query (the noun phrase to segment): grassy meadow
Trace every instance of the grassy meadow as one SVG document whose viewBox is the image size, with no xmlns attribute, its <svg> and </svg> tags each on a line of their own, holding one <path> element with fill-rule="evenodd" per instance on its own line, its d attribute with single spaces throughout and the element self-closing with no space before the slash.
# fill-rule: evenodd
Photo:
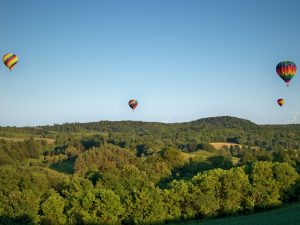
<svg viewBox="0 0 300 225">
<path fill-rule="evenodd" d="M 184 222 L 180 223 L 172 223 L 168 225 L 296 225 L 300 224 L 300 203 L 291 205 L 282 207 L 283 208 L 278 208 L 268 211 L 262 212 L 258 212 L 254 214 L 239 216 L 226 217 L 222 218 L 197 221 Z"/>
</svg>

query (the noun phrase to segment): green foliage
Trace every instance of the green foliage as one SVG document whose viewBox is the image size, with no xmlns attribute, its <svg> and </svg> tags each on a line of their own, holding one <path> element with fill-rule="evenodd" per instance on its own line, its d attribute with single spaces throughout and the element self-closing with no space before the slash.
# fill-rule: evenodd
<svg viewBox="0 0 300 225">
<path fill-rule="evenodd" d="M 110 145 L 105 145 L 98 148 L 93 148 L 90 150 L 79 156 L 75 163 L 75 172 L 83 175 L 89 170 L 93 168 L 97 168 L 102 171 L 116 171 L 122 168 L 126 165 L 135 164 L 136 158 L 134 154 L 130 151 L 116 146 Z"/>
<path fill-rule="evenodd" d="M 193 121 L 188 123 L 168 124 L 125 121 L 115 122 L 78 123 L 30 128 L 0 128 L 0 135 L 5 138 L 0 139 L 0 224 L 63 224 L 67 225 L 84 224 L 94 225 L 99 224 L 111 225 L 116 224 L 157 224 L 188 219 L 198 219 L 251 212 L 277 206 L 300 199 L 300 181 L 298 172 L 300 171 L 300 125 L 264 126 L 254 124 L 249 121 L 230 117 L 217 117 Z M 232 142 L 240 144 L 215 149 L 209 142 Z M 37 138 L 55 138 L 55 143 L 48 143 Z"/>
<path fill-rule="evenodd" d="M 221 202 L 220 206 L 221 208 L 220 210 L 221 214 L 233 214 L 248 209 L 249 195 L 250 189 L 251 191 L 251 186 L 249 182 L 248 176 L 243 169 L 244 168 L 234 168 L 230 170 L 225 172 L 219 180 L 221 184 L 221 189 L 220 196 Z"/>
<path fill-rule="evenodd" d="M 84 179 L 78 177 L 74 177 L 69 186 L 63 193 L 65 196 L 67 204 L 66 207 L 66 213 L 70 224 L 104 224 L 108 225 L 113 224 L 120 224 L 121 218 L 124 211 L 123 207 L 121 204 L 119 196 L 115 194 L 112 190 L 104 189 L 101 185 L 94 187 L 92 183 Z"/>
<path fill-rule="evenodd" d="M 276 182 L 276 181 L 273 176 L 272 165 L 272 163 L 266 162 L 257 162 L 251 166 L 250 178 L 252 186 L 251 194 L 253 199 L 254 205 L 259 208 L 273 207 L 278 205 L 280 204 L 279 195 L 279 187 Z"/>
<path fill-rule="evenodd" d="M 0 202 L 1 204 L 0 217 L 3 223 L 29 224 L 33 224 L 39 221 L 39 206 L 42 196 L 47 190 L 49 188 L 47 180 L 45 176 L 42 171 L 36 170 L 30 168 L 22 167 L 17 168 L 10 166 L 2 166 L 0 169 Z"/>
<path fill-rule="evenodd" d="M 44 201 L 41 205 L 42 214 L 41 217 L 41 224 L 44 225 L 62 225 L 66 223 L 66 215 L 64 214 L 65 200 L 64 198 L 59 195 L 60 194 L 55 191 L 56 190 L 50 189 Z"/>
</svg>

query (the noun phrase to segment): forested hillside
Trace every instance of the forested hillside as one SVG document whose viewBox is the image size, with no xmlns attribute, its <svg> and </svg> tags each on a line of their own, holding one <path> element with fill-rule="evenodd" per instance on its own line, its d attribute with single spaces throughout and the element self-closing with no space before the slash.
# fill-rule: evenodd
<svg viewBox="0 0 300 225">
<path fill-rule="evenodd" d="M 300 196 L 300 125 L 257 125 L 250 121 L 232 117 L 213 117 L 190 122 L 169 124 L 161 123 L 125 121 L 114 122 L 106 121 L 87 123 L 73 123 L 49 126 L 29 127 L 0 127 L 0 224 L 157 224 L 169 222 L 245 213 L 278 206 L 299 200 Z M 216 142 L 221 143 L 219 148 L 214 148 Z"/>
</svg>

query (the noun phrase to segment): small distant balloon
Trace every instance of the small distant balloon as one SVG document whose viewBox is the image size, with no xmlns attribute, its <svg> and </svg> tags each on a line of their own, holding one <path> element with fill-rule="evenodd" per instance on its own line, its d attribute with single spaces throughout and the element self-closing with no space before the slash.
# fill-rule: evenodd
<svg viewBox="0 0 300 225">
<path fill-rule="evenodd" d="M 3 62 L 7 68 L 11 71 L 15 66 L 18 62 L 19 59 L 18 58 L 15 54 L 11 53 L 7 53 L 9 54 L 5 54 L 3 57 Z"/>
<path fill-rule="evenodd" d="M 280 98 L 280 99 L 277 100 L 278 105 L 280 106 L 284 105 L 285 101 L 285 100 Z"/>
<path fill-rule="evenodd" d="M 128 103 L 129 105 L 132 109 L 133 110 L 137 107 L 138 103 L 136 100 L 130 100 Z"/>
<path fill-rule="evenodd" d="M 291 80 L 296 74 L 296 72 L 297 68 L 295 63 L 291 61 L 284 61 L 279 63 L 278 63 L 276 67 L 276 71 L 280 78 L 284 80 L 284 81 L 287 85 L 288 86 Z"/>
</svg>

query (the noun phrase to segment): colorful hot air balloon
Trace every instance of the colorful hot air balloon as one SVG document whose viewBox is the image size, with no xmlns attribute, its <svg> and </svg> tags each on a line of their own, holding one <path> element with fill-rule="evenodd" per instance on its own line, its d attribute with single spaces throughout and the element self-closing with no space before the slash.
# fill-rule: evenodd
<svg viewBox="0 0 300 225">
<path fill-rule="evenodd" d="M 290 80 L 295 76 L 297 68 L 295 63 L 294 63 L 290 61 L 285 61 L 278 63 L 276 67 L 276 70 L 279 76 L 284 80 L 288 87 Z"/>
<path fill-rule="evenodd" d="M 3 62 L 7 68 L 11 71 L 17 63 L 18 62 L 18 58 L 15 54 L 9 53 L 7 55 L 6 53 L 3 57 Z"/>
<path fill-rule="evenodd" d="M 132 109 L 133 110 L 137 107 L 138 103 L 136 100 L 130 100 L 128 103 L 129 105 Z"/>
<path fill-rule="evenodd" d="M 281 106 L 285 103 L 285 100 L 280 98 L 280 99 L 277 100 L 278 105 Z"/>
</svg>

